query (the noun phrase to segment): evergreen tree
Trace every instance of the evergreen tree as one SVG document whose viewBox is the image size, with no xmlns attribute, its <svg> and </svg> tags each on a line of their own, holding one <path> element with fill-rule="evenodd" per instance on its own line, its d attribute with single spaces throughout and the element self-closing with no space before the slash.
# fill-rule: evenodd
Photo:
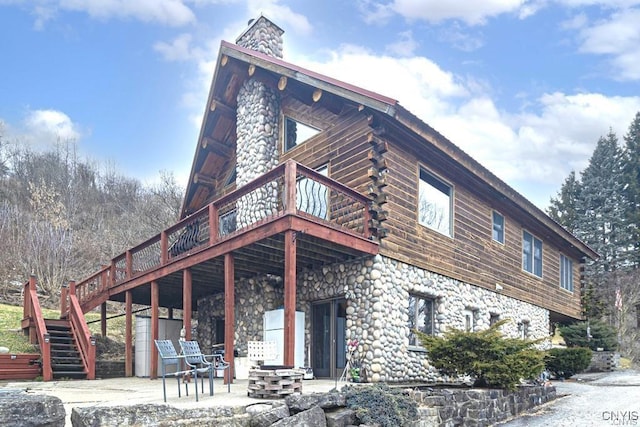
<svg viewBox="0 0 640 427">
<path fill-rule="evenodd" d="M 614 306 L 615 296 L 615 282 L 613 273 L 622 266 L 620 256 L 627 246 L 627 240 L 625 215 L 626 211 L 622 190 L 624 185 L 622 167 L 622 153 L 616 136 L 611 130 L 607 136 L 600 138 L 587 167 L 582 173 L 580 196 L 576 204 L 576 209 L 580 214 L 576 223 L 575 234 L 592 247 L 601 256 L 598 260 L 587 265 L 585 273 L 587 279 L 584 305 L 588 318 L 606 316 Z"/>
<path fill-rule="evenodd" d="M 619 267 L 620 261 L 619 255 L 625 246 L 624 236 L 625 224 L 625 204 L 622 190 L 624 185 L 622 169 L 622 154 L 618 144 L 617 136 L 611 130 L 606 137 L 601 137 L 598 142 L 587 167 L 582 173 L 580 196 L 576 204 L 576 209 L 582 214 L 577 222 L 575 231 L 578 236 L 600 254 L 600 258 L 590 270 L 591 275 L 599 276 L 604 273 L 614 271 Z"/>
<path fill-rule="evenodd" d="M 580 183 L 576 178 L 575 171 L 571 171 L 569 175 L 565 180 L 560 190 L 555 198 L 551 198 L 550 203 L 551 204 L 547 211 L 549 216 L 569 231 L 574 233 L 579 216 L 576 205 L 580 196 Z"/>
<path fill-rule="evenodd" d="M 636 268 L 640 267 L 640 112 L 638 112 L 631 124 L 624 138 L 625 144 L 623 155 L 624 163 L 624 184 L 623 188 L 625 197 L 627 202 L 626 209 L 627 231 L 630 238 L 630 245 L 628 255 L 625 260 L 631 267 Z"/>
</svg>

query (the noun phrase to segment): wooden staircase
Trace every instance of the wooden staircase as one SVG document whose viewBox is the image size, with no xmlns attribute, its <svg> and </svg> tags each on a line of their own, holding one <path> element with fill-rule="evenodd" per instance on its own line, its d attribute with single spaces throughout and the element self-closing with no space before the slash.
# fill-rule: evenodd
<svg viewBox="0 0 640 427">
<path fill-rule="evenodd" d="M 53 379 L 86 379 L 88 374 L 83 364 L 78 346 L 74 339 L 69 320 L 51 319 L 44 319 L 46 327 L 50 337 L 50 356 Z"/>
<path fill-rule="evenodd" d="M 68 292 L 63 292 L 61 304 L 61 314 L 60 319 L 48 319 L 44 318 L 39 302 L 36 290 L 36 278 L 32 275 L 25 285 L 22 328 L 29 337 L 30 342 L 39 346 L 41 355 L 42 377 L 44 381 L 50 381 L 56 379 L 95 379 L 95 338 L 89 330 L 75 292 L 75 282 L 71 282 Z"/>
</svg>

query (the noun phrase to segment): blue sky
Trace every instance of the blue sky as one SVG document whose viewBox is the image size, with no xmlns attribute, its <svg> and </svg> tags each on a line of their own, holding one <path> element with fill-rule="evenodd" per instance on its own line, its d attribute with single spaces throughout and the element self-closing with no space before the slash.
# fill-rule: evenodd
<svg viewBox="0 0 640 427">
<path fill-rule="evenodd" d="M 612 128 L 621 140 L 640 105 L 640 0 L 325 0 L 321 1 L 235 0 L 0 0 L 0 130 L 5 140 L 40 148 L 62 139 L 75 140 L 82 155 L 149 183 L 157 179 L 161 170 L 172 171 L 182 183 L 188 176 L 220 40 L 235 41 L 250 19 L 262 13 L 284 29 L 284 59 L 394 98 L 540 207 L 544 209 L 571 170 L 583 170 L 599 137 Z"/>
</svg>

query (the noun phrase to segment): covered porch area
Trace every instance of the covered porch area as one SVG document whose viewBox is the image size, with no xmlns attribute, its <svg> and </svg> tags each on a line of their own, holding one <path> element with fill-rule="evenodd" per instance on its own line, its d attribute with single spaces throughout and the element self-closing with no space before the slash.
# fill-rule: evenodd
<svg viewBox="0 0 640 427">
<path fill-rule="evenodd" d="M 370 215 L 368 198 L 313 170 L 289 160 L 256 180 L 216 200 L 168 229 L 113 259 L 110 264 L 86 280 L 77 284 L 75 292 L 84 312 L 103 304 L 102 329 L 106 331 L 106 300 L 124 302 L 126 321 L 126 350 L 125 354 L 126 376 L 133 374 L 133 304 L 151 306 L 150 377 L 154 378 L 159 360 L 153 344 L 159 333 L 159 308 L 166 307 L 171 318 L 174 310 L 182 310 L 185 339 L 191 339 L 192 312 L 201 310 L 197 301 L 209 296 L 220 295 L 223 301 L 224 358 L 233 365 L 237 338 L 236 321 L 238 286 L 243 286 L 248 279 L 269 277 L 277 279 L 284 312 L 284 339 L 282 351 L 284 365 L 294 366 L 296 300 L 298 277 L 301 272 L 377 254 L 378 244 L 371 235 L 369 225 Z"/>
</svg>

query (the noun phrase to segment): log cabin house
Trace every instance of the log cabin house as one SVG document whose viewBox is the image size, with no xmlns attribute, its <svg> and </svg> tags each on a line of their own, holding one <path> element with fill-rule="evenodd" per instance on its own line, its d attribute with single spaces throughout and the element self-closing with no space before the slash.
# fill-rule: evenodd
<svg viewBox="0 0 640 427">
<path fill-rule="evenodd" d="M 390 98 L 302 68 L 282 60 L 283 30 L 263 16 L 251 23 L 235 43 L 221 43 L 179 223 L 118 256 L 96 274 L 64 291 L 63 318 L 74 303 L 82 313 L 103 305 L 103 326 L 106 300 L 124 302 L 127 315 L 127 375 L 132 373 L 132 303 L 152 306 L 152 337 L 158 337 L 158 307 L 182 311 L 187 339 L 191 336 L 192 315 L 197 318 L 197 339 L 204 348 L 223 342 L 226 360 L 234 363 L 234 353 L 245 354 L 248 341 L 264 339 L 263 315 L 270 310 L 283 309 L 282 363 L 293 367 L 299 350 L 317 377 L 335 377 L 343 370 L 349 343 L 371 382 L 427 381 L 437 378 L 412 330 L 436 334 L 450 327 L 475 330 L 509 317 L 504 334 L 533 338 L 549 337 L 552 324 L 580 319 L 581 264 L 597 254 L 455 145 Z M 154 348 L 150 351 L 151 377 L 158 362 Z M 296 312 L 305 313 L 303 323 L 296 323 Z"/>
</svg>

